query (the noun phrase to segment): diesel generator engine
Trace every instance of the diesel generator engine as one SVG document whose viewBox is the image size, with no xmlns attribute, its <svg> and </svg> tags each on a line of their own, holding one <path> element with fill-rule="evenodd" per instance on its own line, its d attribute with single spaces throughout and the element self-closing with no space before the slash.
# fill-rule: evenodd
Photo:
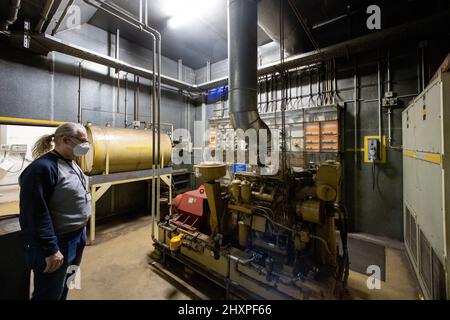
<svg viewBox="0 0 450 320">
<path fill-rule="evenodd" d="M 329 162 L 316 167 L 282 176 L 266 176 L 248 172 L 235 174 L 233 180 L 226 185 L 220 185 L 218 179 L 226 174 L 225 165 L 209 164 L 197 166 L 198 173 L 206 182 L 198 189 L 177 196 L 173 202 L 173 214 L 159 222 L 159 238 L 156 244 L 161 250 L 201 273 L 217 278 L 229 290 L 244 292 L 252 296 L 273 299 L 330 299 L 339 297 L 345 286 L 348 274 L 348 257 L 346 245 L 346 211 L 340 204 L 340 185 L 341 169 L 339 163 Z"/>
</svg>

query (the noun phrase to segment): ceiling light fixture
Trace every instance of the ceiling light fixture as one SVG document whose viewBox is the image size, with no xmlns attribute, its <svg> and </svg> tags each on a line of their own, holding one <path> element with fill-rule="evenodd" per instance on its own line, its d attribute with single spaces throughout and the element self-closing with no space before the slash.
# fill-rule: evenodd
<svg viewBox="0 0 450 320">
<path fill-rule="evenodd" d="M 177 28 L 183 26 L 192 22 L 202 17 L 208 12 L 216 5 L 219 0 L 164 0 L 165 13 L 171 18 L 168 21 L 168 26 L 172 28 Z"/>
</svg>

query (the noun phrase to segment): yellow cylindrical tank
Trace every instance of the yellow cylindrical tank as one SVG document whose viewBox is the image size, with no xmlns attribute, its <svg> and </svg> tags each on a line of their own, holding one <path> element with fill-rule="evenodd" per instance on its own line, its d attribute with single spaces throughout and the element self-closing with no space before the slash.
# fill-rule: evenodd
<svg viewBox="0 0 450 320">
<path fill-rule="evenodd" d="M 109 173 L 132 171 L 149 169 L 153 166 L 152 151 L 152 130 L 145 130 L 91 126 L 87 126 L 86 128 L 91 148 L 88 154 L 78 161 L 82 169 L 86 174 L 91 175 L 101 174 L 107 171 L 106 168 L 108 162 L 109 165 Z M 160 133 L 161 153 L 161 167 L 165 167 L 171 162 L 172 144 L 168 135 Z"/>
</svg>

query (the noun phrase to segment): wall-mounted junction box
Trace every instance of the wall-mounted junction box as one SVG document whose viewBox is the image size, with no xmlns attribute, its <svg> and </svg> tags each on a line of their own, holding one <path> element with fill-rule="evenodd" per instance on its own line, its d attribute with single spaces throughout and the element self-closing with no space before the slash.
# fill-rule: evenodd
<svg viewBox="0 0 450 320">
<path fill-rule="evenodd" d="M 381 136 L 364 136 L 364 162 L 369 163 L 386 163 L 386 136 L 379 137 Z"/>
</svg>

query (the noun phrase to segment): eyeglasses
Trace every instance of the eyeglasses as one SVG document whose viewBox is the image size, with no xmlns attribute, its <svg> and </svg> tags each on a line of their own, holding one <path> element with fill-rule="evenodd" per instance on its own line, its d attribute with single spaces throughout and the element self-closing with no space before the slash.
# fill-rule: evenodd
<svg viewBox="0 0 450 320">
<path fill-rule="evenodd" d="M 88 143 L 90 142 L 86 139 L 81 139 L 75 136 L 70 136 L 68 137 L 73 138 L 75 139 L 81 143 Z"/>
</svg>

